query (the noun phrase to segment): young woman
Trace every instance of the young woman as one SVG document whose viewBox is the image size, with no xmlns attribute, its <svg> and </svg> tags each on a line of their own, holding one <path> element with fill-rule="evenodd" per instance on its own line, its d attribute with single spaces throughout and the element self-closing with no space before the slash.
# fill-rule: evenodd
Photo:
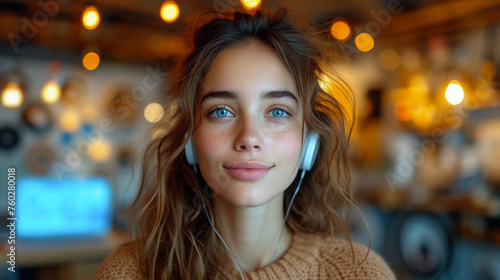
<svg viewBox="0 0 500 280">
<path fill-rule="evenodd" d="M 161 125 L 164 133 L 150 144 L 146 152 L 141 190 L 131 209 L 136 213 L 134 240 L 118 248 L 101 266 L 96 279 L 393 279 L 394 275 L 382 258 L 364 246 L 352 243 L 342 213 L 357 205 L 350 193 L 350 180 L 346 152 L 352 122 L 344 105 L 349 98 L 349 91 L 333 78 L 327 81 L 335 91 L 322 89 L 319 83 L 328 77 L 323 68 L 327 59 L 313 29 L 295 23 L 285 9 L 273 14 L 232 12 L 220 15 L 195 30 L 190 51 L 172 74 L 166 105 L 168 113 Z M 347 240 L 333 235 L 344 234 Z"/>
</svg>

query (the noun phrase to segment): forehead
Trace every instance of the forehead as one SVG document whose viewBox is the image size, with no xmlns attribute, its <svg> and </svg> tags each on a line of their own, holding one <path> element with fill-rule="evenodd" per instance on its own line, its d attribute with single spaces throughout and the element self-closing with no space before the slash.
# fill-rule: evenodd
<svg viewBox="0 0 500 280">
<path fill-rule="evenodd" d="M 296 95 L 297 93 L 295 82 L 292 76 L 277 54 L 270 48 L 256 42 L 249 42 L 244 45 L 240 45 L 226 49 L 219 54 L 212 64 L 204 78 L 204 92 L 220 90 L 231 90 L 237 92 L 260 92 L 272 90 L 287 90 Z"/>
</svg>

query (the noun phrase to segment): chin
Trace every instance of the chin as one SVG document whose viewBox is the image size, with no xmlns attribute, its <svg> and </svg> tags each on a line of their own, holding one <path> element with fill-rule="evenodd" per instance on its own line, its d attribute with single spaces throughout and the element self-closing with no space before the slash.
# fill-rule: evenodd
<svg viewBox="0 0 500 280">
<path fill-rule="evenodd" d="M 217 199 L 222 200 L 231 205 L 235 207 L 257 207 L 262 206 L 274 200 L 279 197 L 284 193 L 284 188 L 282 191 L 272 192 L 267 188 L 265 186 L 252 184 L 242 183 L 244 184 L 233 184 L 232 186 L 225 189 L 221 190 L 214 195 Z M 277 202 L 282 203 L 282 200 Z"/>
</svg>

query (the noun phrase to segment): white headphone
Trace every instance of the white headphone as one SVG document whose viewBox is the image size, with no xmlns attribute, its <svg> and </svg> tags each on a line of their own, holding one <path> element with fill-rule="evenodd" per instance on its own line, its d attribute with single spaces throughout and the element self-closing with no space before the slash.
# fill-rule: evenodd
<svg viewBox="0 0 500 280">
<path fill-rule="evenodd" d="M 309 132 L 303 144 L 299 165 L 299 170 L 310 171 L 317 157 L 319 149 L 319 136 L 317 132 L 313 131 L 309 131 Z M 185 152 L 187 161 L 189 165 L 194 165 L 198 164 L 198 159 L 196 149 L 192 140 L 192 138 L 190 138 L 187 143 L 185 148 Z"/>
</svg>

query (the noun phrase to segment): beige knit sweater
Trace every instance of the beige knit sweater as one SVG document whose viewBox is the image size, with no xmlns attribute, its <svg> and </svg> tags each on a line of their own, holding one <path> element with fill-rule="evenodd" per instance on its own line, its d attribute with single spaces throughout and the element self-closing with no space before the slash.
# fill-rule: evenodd
<svg viewBox="0 0 500 280">
<path fill-rule="evenodd" d="M 281 258 L 269 266 L 250 272 L 246 272 L 245 279 L 252 280 L 275 280 L 284 279 L 289 280 L 302 279 L 349 279 L 362 280 L 385 279 L 395 279 L 393 272 L 379 255 L 372 251 L 361 265 L 357 266 L 352 264 L 351 248 L 348 241 L 335 238 L 323 238 L 313 235 L 295 234 L 290 247 Z M 132 253 L 130 245 L 126 244 L 120 247 L 103 262 L 97 274 L 95 279 L 115 279 L 126 280 L 145 279 L 141 276 L 137 259 Z M 358 244 L 353 244 L 357 264 L 363 260 L 368 250 L 365 246 Z"/>
</svg>

